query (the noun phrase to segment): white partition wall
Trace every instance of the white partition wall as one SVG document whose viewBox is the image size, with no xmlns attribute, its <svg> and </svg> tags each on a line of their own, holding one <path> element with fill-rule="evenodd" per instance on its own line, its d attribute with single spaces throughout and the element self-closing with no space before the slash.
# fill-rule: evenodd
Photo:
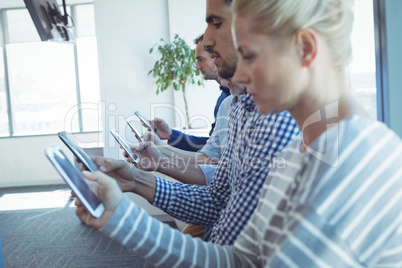
<svg viewBox="0 0 402 268">
<path fill-rule="evenodd" d="M 94 0 L 96 31 L 98 43 L 101 99 L 103 110 L 102 114 L 105 133 L 105 155 L 115 158 L 120 156 L 118 147 L 113 139 L 107 132 L 111 129 L 118 129 L 122 134 L 125 130 L 129 134 L 124 121 L 137 110 L 141 111 L 147 117 L 151 116 L 150 103 L 173 103 L 173 94 L 164 94 L 159 96 L 155 94 L 153 81 L 147 74 L 156 58 L 148 53 L 155 41 L 161 38 L 169 38 L 169 21 L 166 1 L 154 0 L 147 1 L 133 0 L 120 0 L 116 1 L 102 0 Z M 173 123 L 173 117 L 167 113 L 162 115 L 169 123 Z"/>
<path fill-rule="evenodd" d="M 206 27 L 205 17 L 206 11 L 206 0 L 194 0 L 190 1 L 186 0 L 169 0 L 169 14 L 170 36 L 172 39 L 177 32 L 192 48 L 196 48 L 193 40 L 204 32 Z M 197 128 L 209 128 L 212 120 L 213 120 L 213 112 L 216 101 L 220 93 L 218 84 L 214 81 L 204 81 L 205 87 L 194 86 L 190 86 L 187 91 L 187 95 L 189 104 L 189 111 L 192 127 Z M 181 93 L 175 91 L 174 98 L 174 104 L 182 111 L 184 111 L 184 101 Z M 180 117 L 176 115 L 176 126 L 184 126 L 185 124 Z"/>
</svg>

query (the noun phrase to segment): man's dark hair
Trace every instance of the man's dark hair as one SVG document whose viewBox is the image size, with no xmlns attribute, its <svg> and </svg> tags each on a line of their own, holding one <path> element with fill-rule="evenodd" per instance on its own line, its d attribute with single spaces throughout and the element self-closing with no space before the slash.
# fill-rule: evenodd
<svg viewBox="0 0 402 268">
<path fill-rule="evenodd" d="M 194 40 L 194 44 L 198 45 L 198 43 L 203 41 L 204 34 L 201 35 L 195 39 Z"/>
<path fill-rule="evenodd" d="M 226 5 L 230 6 L 232 2 L 232 0 L 223 0 Z"/>
</svg>

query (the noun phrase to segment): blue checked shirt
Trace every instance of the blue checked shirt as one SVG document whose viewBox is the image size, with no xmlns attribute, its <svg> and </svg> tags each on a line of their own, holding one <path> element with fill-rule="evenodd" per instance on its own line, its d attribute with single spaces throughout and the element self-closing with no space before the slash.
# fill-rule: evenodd
<svg viewBox="0 0 402 268">
<path fill-rule="evenodd" d="M 166 181 L 157 177 L 156 181 L 157 185 L 153 204 L 172 216 L 188 223 L 205 226 L 213 226 L 212 232 L 209 241 L 223 245 L 232 245 L 249 220 L 257 205 L 263 184 L 271 167 L 271 160 L 300 132 L 295 121 L 287 111 L 279 114 L 265 115 L 258 113 L 250 95 L 247 94 L 241 97 L 231 113 L 228 125 L 228 143 L 225 151 L 214 174 L 213 180 L 209 186 L 188 185 Z"/>
</svg>

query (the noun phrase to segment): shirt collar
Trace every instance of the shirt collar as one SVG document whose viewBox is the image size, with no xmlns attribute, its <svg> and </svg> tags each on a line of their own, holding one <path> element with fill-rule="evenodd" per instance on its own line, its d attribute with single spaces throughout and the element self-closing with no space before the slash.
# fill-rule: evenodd
<svg viewBox="0 0 402 268">
<path fill-rule="evenodd" d="M 228 87 L 220 85 L 220 90 L 222 90 L 226 95 L 230 95 L 230 91 Z"/>
<path fill-rule="evenodd" d="M 243 94 L 245 95 L 240 96 L 239 101 L 244 107 L 246 111 L 250 112 L 254 111 L 254 110 L 256 106 L 253 100 L 252 99 L 251 95 L 246 93 L 247 94 Z"/>
</svg>

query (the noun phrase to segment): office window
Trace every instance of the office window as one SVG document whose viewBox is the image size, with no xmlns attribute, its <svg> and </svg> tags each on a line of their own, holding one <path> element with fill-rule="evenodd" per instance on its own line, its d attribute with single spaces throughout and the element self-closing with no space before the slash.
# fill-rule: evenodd
<svg viewBox="0 0 402 268">
<path fill-rule="evenodd" d="M 62 120 L 70 109 L 77 104 L 76 91 L 74 57 L 73 46 L 47 42 L 45 43 L 20 43 L 7 45 L 7 52 L 10 92 L 12 104 L 14 127 L 14 134 L 19 135 L 39 134 L 49 132 L 54 133 L 64 129 L 64 121 Z"/>
<path fill-rule="evenodd" d="M 374 30 L 373 1 L 355 1 L 355 21 L 351 39 L 352 40 L 353 58 L 352 62 L 349 68 L 351 91 L 374 119 L 377 119 L 376 80 L 375 44 Z"/>
<path fill-rule="evenodd" d="M 62 130 L 78 132 L 87 131 L 101 131 L 98 121 L 99 84 L 98 73 L 97 50 L 95 33 L 93 4 L 68 6 L 68 11 L 75 23 L 74 33 L 76 37 L 76 44 L 68 44 L 48 42 L 41 42 L 27 9 L 16 9 L 4 10 L 2 14 L 6 22 L 3 31 L 8 34 L 5 39 L 5 56 L 7 60 L 3 62 L 1 68 L 6 68 L 7 72 L 1 72 L 8 74 L 8 79 L 10 103 L 3 103 L 3 99 L 8 98 L 1 98 L 0 107 L 0 135 L 31 135 L 55 133 Z M 3 118 L 4 111 L 7 111 L 7 105 L 11 105 L 10 114 L 13 121 L 9 125 L 7 112 Z M 3 88 L 0 83 L 0 94 L 6 95 L 5 82 Z M 3 124 L 7 126 L 6 131 L 3 131 Z"/>
</svg>

